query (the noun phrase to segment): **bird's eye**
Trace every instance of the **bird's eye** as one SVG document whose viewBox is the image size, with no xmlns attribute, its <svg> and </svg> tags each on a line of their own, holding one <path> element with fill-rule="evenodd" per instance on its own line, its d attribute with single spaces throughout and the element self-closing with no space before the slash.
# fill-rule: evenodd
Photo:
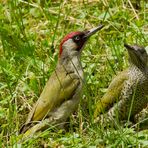
<svg viewBox="0 0 148 148">
<path fill-rule="evenodd" d="M 144 54 L 146 51 L 145 50 L 141 50 L 141 54 Z"/>
<path fill-rule="evenodd" d="M 80 36 L 75 36 L 74 39 L 75 41 L 79 41 L 80 40 Z"/>
</svg>

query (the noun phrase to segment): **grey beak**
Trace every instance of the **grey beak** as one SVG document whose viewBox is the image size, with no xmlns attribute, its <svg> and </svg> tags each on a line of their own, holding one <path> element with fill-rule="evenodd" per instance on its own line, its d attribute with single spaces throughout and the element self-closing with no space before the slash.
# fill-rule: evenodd
<svg viewBox="0 0 148 148">
<path fill-rule="evenodd" d="M 86 32 L 84 38 L 88 38 L 94 34 L 98 31 L 102 29 L 104 26 L 105 25 L 100 25 L 87 31 Z"/>
<path fill-rule="evenodd" d="M 135 49 L 131 46 L 125 43 L 124 46 L 125 47 L 129 50 L 133 50 Z"/>
</svg>

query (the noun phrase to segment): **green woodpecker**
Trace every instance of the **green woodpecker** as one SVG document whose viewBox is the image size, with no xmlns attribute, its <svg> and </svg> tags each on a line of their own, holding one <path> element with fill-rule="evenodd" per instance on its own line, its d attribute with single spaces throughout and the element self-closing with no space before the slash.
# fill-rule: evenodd
<svg viewBox="0 0 148 148">
<path fill-rule="evenodd" d="M 122 72 L 116 77 L 114 79 L 111 83 L 106 94 L 104 95 L 102 99 L 99 100 L 96 106 L 96 109 L 94 113 L 94 117 L 96 118 L 99 114 L 103 112 L 107 109 L 108 110 L 111 106 L 114 103 L 118 101 L 118 103 L 113 106 L 105 115 L 108 118 L 118 118 L 118 120 L 125 120 L 129 119 L 134 120 L 135 115 L 139 113 L 142 109 L 146 108 L 147 104 L 148 104 L 148 100 L 147 95 L 148 97 L 148 55 L 146 52 L 145 48 L 137 46 L 132 46 L 125 44 L 126 49 L 128 50 L 130 67 L 126 70 Z M 101 119 L 99 116 L 96 120 L 97 121 Z"/>
<path fill-rule="evenodd" d="M 78 106 L 82 91 L 84 77 L 80 59 L 82 49 L 89 38 L 91 36 L 101 29 L 102 29 L 103 25 L 99 25 L 99 26 L 89 30 L 85 31 L 80 31 L 69 33 L 69 34 L 65 36 L 60 45 L 59 60 L 56 68 L 49 79 L 40 96 L 33 108 L 29 114 L 26 122 L 21 129 L 21 133 L 23 133 L 28 129 L 30 128 L 31 123 L 40 121 L 48 117 L 48 119 L 54 122 L 54 123 L 58 123 L 65 122 L 68 117 L 75 111 Z"/>
</svg>

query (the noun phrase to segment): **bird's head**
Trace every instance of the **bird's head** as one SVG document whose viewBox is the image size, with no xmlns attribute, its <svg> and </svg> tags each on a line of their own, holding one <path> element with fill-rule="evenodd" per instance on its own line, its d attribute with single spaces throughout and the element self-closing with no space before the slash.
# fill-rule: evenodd
<svg viewBox="0 0 148 148">
<path fill-rule="evenodd" d="M 80 31 L 72 32 L 65 36 L 62 41 L 60 45 L 59 59 L 60 58 L 64 58 L 76 56 L 80 55 L 81 52 L 83 48 L 89 37 L 96 33 L 98 31 L 103 28 L 103 25 L 100 25 L 96 27 L 86 31 Z"/>
<path fill-rule="evenodd" d="M 141 69 L 145 68 L 143 69 L 147 68 L 148 64 L 148 54 L 145 49 L 146 48 L 135 45 L 133 46 L 127 44 L 124 44 L 124 45 L 128 51 L 130 60 L 131 63 L 135 65 L 139 68 Z"/>
</svg>

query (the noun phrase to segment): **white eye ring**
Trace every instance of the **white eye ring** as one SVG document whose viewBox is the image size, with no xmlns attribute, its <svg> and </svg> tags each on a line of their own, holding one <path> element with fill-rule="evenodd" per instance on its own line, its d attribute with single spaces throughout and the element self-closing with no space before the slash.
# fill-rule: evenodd
<svg viewBox="0 0 148 148">
<path fill-rule="evenodd" d="M 81 37 L 77 36 L 76 35 L 75 40 L 79 41 L 81 39 L 79 38 Z"/>
</svg>

